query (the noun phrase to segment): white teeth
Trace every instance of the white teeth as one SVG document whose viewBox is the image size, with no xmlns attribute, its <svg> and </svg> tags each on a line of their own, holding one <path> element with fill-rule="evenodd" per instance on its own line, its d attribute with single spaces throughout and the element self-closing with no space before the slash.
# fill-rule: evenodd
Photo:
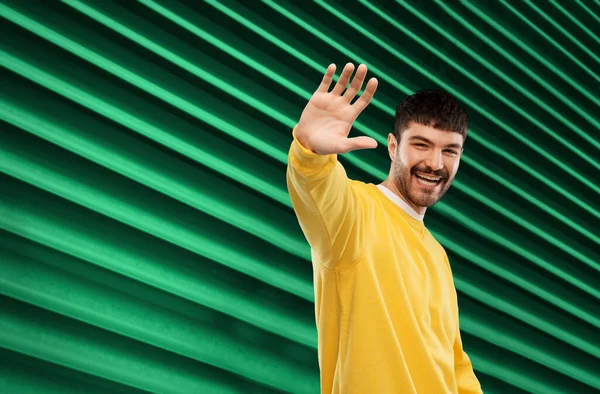
<svg viewBox="0 0 600 394">
<path fill-rule="evenodd" d="M 440 180 L 442 178 L 440 177 L 434 177 L 418 174 L 417 178 L 418 177 L 419 177 L 425 180 L 430 180 L 428 181 L 436 182 Z"/>
<path fill-rule="evenodd" d="M 423 184 L 429 186 L 433 186 L 437 184 L 437 182 L 426 181 L 421 179 L 419 179 L 417 178 L 418 181 Z"/>
<path fill-rule="evenodd" d="M 438 184 L 437 182 L 423 181 L 425 180 L 421 179 L 417 178 L 417 182 L 418 182 L 423 185 L 428 186 L 434 186 Z"/>
</svg>

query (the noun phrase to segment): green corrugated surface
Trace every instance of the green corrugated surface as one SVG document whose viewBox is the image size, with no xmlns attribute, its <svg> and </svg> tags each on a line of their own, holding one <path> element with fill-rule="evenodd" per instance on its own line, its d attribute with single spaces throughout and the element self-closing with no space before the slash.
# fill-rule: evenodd
<svg viewBox="0 0 600 394">
<path fill-rule="evenodd" d="M 448 251 L 458 291 L 463 342 L 486 393 L 590 393 L 600 390 L 600 181 L 600 1 L 445 2 L 237 1 L 2 1 L 1 178 L 0 392 L 4 393 L 133 392 L 221 393 L 318 392 L 318 376 L 310 252 L 292 211 L 285 184 L 285 170 L 292 129 L 329 63 L 364 62 L 380 83 L 374 99 L 355 124 L 353 135 L 366 134 L 380 141 L 378 149 L 339 156 L 351 178 L 379 183 L 390 168 L 385 136 L 392 130 L 395 107 L 405 95 L 423 88 L 442 87 L 457 96 L 465 105 L 472 121 L 463 162 L 453 188 L 427 215 L 426 224 Z"/>
</svg>

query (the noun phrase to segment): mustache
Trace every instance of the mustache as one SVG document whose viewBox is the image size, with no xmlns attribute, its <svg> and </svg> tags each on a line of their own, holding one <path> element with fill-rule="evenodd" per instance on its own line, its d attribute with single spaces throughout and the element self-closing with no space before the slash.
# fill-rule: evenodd
<svg viewBox="0 0 600 394">
<path fill-rule="evenodd" d="M 411 175 L 413 175 L 417 172 L 424 174 L 435 176 L 440 176 L 444 180 L 448 180 L 449 175 L 448 172 L 443 169 L 441 170 L 435 171 L 428 167 L 413 167 L 411 170 Z"/>
</svg>

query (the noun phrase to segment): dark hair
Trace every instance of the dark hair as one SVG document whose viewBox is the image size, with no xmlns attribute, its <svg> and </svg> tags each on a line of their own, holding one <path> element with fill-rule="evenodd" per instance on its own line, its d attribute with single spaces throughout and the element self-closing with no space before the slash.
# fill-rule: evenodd
<svg viewBox="0 0 600 394">
<path fill-rule="evenodd" d="M 394 134 L 399 144 L 403 130 L 407 129 L 412 122 L 432 127 L 441 130 L 456 132 L 462 135 L 465 141 L 467 137 L 468 125 L 468 118 L 466 113 L 455 98 L 446 92 L 441 90 L 421 90 L 405 98 L 397 107 L 394 126 Z"/>
</svg>

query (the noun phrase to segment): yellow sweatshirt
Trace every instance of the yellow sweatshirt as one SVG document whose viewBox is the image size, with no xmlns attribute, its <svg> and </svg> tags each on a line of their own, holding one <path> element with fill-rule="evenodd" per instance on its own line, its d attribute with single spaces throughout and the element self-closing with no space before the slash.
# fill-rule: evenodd
<svg viewBox="0 0 600 394">
<path fill-rule="evenodd" d="M 321 376 L 321 393 L 359 394 L 410 394 L 483 393 L 469 358 L 462 348 L 459 326 L 457 298 L 449 262 L 445 251 L 426 228 L 420 216 L 393 193 L 383 186 L 349 179 L 336 155 L 318 155 L 302 146 L 296 138 L 294 128 L 288 157 L 287 186 L 301 228 L 311 247 L 314 281 L 316 322 L 318 331 L 318 353 Z"/>
</svg>

